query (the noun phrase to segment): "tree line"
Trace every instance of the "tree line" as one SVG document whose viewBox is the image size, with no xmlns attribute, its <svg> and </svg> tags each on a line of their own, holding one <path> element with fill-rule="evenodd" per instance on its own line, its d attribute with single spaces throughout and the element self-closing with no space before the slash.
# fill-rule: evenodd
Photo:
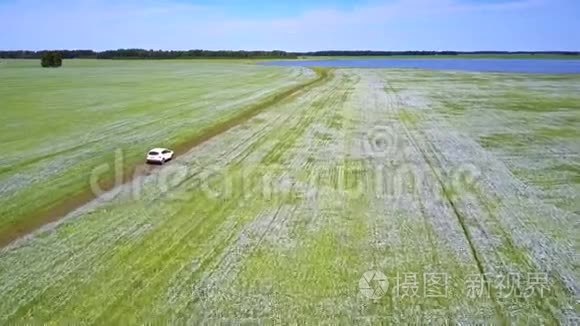
<svg viewBox="0 0 580 326">
<path fill-rule="evenodd" d="M 59 50 L 29 51 L 24 50 L 8 51 L 0 51 L 0 58 L 27 59 L 40 59 L 47 53 L 57 52 L 61 55 L 63 59 L 82 58 L 111 59 L 177 59 L 200 58 L 283 58 L 288 59 L 297 58 L 296 54 L 278 50 L 270 51 L 240 51 L 220 50 L 216 51 L 206 50 L 188 50 L 184 51 L 164 50 L 127 49 L 120 49 L 116 50 L 110 50 L 98 52 L 91 50 Z"/>
<path fill-rule="evenodd" d="M 95 58 L 102 59 L 129 58 L 154 59 L 171 59 L 204 58 L 296 58 L 297 56 L 288 52 L 275 50 L 273 51 L 237 51 L 221 50 L 217 51 L 203 50 L 172 51 L 135 49 L 121 49 L 117 50 L 110 50 L 97 53 Z"/>
<path fill-rule="evenodd" d="M 580 55 L 580 52 L 568 51 L 450 51 L 325 51 L 303 52 L 289 52 L 276 50 L 272 51 L 239 51 L 221 50 L 215 51 L 198 49 L 181 51 L 167 50 L 123 49 L 116 50 L 97 51 L 89 50 L 54 50 L 32 51 L 23 50 L 7 51 L 0 51 L 0 58 L 40 59 L 47 53 L 59 53 L 62 59 L 83 58 L 110 59 L 182 59 L 205 58 L 270 58 L 295 59 L 301 56 L 390 56 L 409 55 L 413 56 L 430 55 L 509 55 L 513 54 L 544 55 L 548 54 L 555 55 Z"/>
<path fill-rule="evenodd" d="M 11 51 L 0 51 L 0 58 L 25 59 L 41 59 L 45 55 L 49 53 L 58 53 L 63 59 L 82 58 L 96 58 L 96 52 L 92 50 L 45 50 L 39 51 L 17 50 Z"/>
</svg>

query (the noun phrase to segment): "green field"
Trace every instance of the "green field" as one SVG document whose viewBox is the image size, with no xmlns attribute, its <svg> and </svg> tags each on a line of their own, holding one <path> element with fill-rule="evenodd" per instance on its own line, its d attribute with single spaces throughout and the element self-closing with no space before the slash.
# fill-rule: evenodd
<svg viewBox="0 0 580 326">
<path fill-rule="evenodd" d="M 559 76 L 432 72 L 417 70 L 358 69 L 312 70 L 300 68 L 276 68 L 226 60 L 216 61 L 67 61 L 60 69 L 41 69 L 33 61 L 3 61 L 0 65 L 0 105 L 3 127 L 0 133 L 4 159 L 0 165 L 0 231 L 6 238 L 47 221 L 53 208 L 79 193 L 96 192 L 91 180 L 110 180 L 117 172 L 119 184 L 128 181 L 83 206 L 70 207 L 67 216 L 9 244 L 0 251 L 0 324 L 48 323 L 57 324 L 267 323 L 342 324 L 564 324 L 577 318 L 580 274 L 578 224 L 580 209 L 580 75 Z M 145 151 L 154 146 L 178 147 L 178 158 L 162 167 L 142 167 Z"/>
<path fill-rule="evenodd" d="M 13 237 L 15 230 L 26 230 L 50 216 L 54 206 L 65 199 L 71 199 L 71 204 L 89 190 L 89 173 L 101 164 L 111 162 L 117 150 L 123 151 L 125 164 L 130 167 L 143 160 L 143 155 L 148 149 L 158 146 L 175 147 L 207 133 L 209 129 L 250 109 L 258 102 L 267 100 L 282 90 L 289 89 L 313 78 L 314 74 L 311 70 L 294 70 L 258 67 L 254 65 L 232 64 L 221 60 L 206 66 L 203 61 L 193 64 L 187 61 L 156 62 L 110 61 L 67 61 L 64 68 L 56 70 L 38 70 L 38 61 L 4 60 L 0 67 L 2 82 L 0 93 L 3 126 L 1 136 L 4 152 L 0 167 L 0 182 L 6 188 L 0 200 L 0 240 Z"/>
</svg>

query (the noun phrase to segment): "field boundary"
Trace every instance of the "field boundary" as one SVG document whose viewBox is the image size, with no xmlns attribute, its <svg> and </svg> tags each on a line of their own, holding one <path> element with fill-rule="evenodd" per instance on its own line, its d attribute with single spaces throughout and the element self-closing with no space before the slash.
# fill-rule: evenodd
<svg viewBox="0 0 580 326">
<path fill-rule="evenodd" d="M 276 94 L 267 97 L 257 102 L 240 108 L 239 113 L 224 121 L 219 122 L 207 128 L 201 130 L 201 132 L 186 141 L 172 145 L 177 155 L 182 154 L 235 127 L 248 121 L 263 111 L 276 104 L 295 95 L 299 92 L 324 82 L 332 77 L 331 69 L 323 68 L 310 68 L 316 73 L 316 77 L 304 83 L 299 84 Z M 98 198 L 87 184 L 87 188 L 47 208 L 30 215 L 24 216 L 10 228 L 0 231 L 0 248 L 4 248 L 14 241 L 29 234 L 45 225 L 59 220 L 76 209 Z M 99 183 L 100 189 L 106 192 L 111 190 L 118 186 L 131 182 L 137 176 L 134 172 L 141 164 L 130 163 L 123 167 L 123 174 L 122 184 L 117 183 L 114 175 Z"/>
</svg>

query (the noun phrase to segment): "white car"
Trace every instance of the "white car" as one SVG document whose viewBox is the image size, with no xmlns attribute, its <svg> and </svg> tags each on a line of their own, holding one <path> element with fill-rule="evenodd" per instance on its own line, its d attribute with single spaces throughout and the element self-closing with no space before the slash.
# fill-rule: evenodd
<svg viewBox="0 0 580 326">
<path fill-rule="evenodd" d="M 162 164 L 172 159 L 174 155 L 174 152 L 168 149 L 164 148 L 155 148 L 150 150 L 147 154 L 147 158 L 146 159 L 147 163 L 153 163 Z"/>
</svg>

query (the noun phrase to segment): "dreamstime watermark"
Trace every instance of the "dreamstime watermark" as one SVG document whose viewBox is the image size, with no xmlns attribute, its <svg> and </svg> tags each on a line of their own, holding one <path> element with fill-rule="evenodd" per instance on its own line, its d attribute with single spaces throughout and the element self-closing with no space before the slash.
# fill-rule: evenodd
<svg viewBox="0 0 580 326">
<path fill-rule="evenodd" d="M 336 197 L 354 200 L 368 196 L 387 201 L 394 201 L 411 197 L 418 197 L 426 199 L 426 205 L 437 204 L 442 201 L 453 200 L 459 195 L 463 196 L 475 190 L 481 174 L 476 166 L 469 163 L 448 170 L 444 178 L 431 170 L 425 162 L 408 162 L 397 164 L 390 162 L 372 162 L 361 160 L 348 161 L 331 164 L 327 162 L 311 163 L 307 170 L 296 169 L 284 164 L 258 164 L 223 166 L 214 163 L 204 164 L 196 160 L 186 162 L 177 160 L 170 162 L 163 166 L 148 166 L 142 163 L 130 170 L 125 167 L 126 159 L 122 150 L 115 150 L 112 162 L 99 165 L 92 170 L 89 177 L 90 188 L 95 196 L 109 195 L 113 197 L 122 192 L 129 194 L 135 199 L 143 198 L 150 189 L 163 193 L 181 187 L 178 191 L 170 195 L 176 200 L 188 200 L 200 194 L 214 200 L 243 199 L 258 199 L 270 201 L 297 198 L 313 200 L 323 197 Z"/>
<path fill-rule="evenodd" d="M 408 151 L 412 150 L 411 143 L 406 144 L 405 139 L 398 134 L 392 126 L 383 125 L 381 126 L 376 126 L 368 131 L 363 139 L 361 146 L 367 156 L 378 158 L 409 157 Z"/>
<path fill-rule="evenodd" d="M 135 199 L 139 199 L 148 189 L 155 189 L 161 192 L 167 192 L 178 187 L 183 187 L 180 194 L 173 194 L 185 200 L 192 198 L 187 194 L 198 190 L 209 199 L 222 200 L 237 198 L 244 199 L 281 200 L 295 198 L 313 200 L 323 197 L 337 197 L 354 200 L 365 197 L 373 197 L 387 201 L 394 201 L 411 197 L 419 197 L 427 199 L 426 204 L 456 199 L 458 195 L 464 196 L 474 190 L 477 181 L 472 176 L 473 166 L 454 170 L 451 176 L 442 185 L 436 176 L 424 173 L 424 168 L 413 164 L 405 164 L 396 166 L 376 165 L 360 165 L 353 167 L 347 164 L 330 166 L 312 164 L 310 171 L 293 171 L 283 165 L 256 165 L 218 168 L 206 167 L 195 164 L 185 164 L 181 162 L 172 162 L 163 167 L 136 167 L 129 179 L 120 164 L 121 160 L 115 160 L 115 164 L 99 166 L 91 172 L 89 183 L 94 195 L 102 195 L 111 191 L 115 194 L 122 190 L 118 186 L 125 185 Z M 113 186 L 104 182 L 113 180 Z"/>
<path fill-rule="evenodd" d="M 231 199 L 258 199 L 270 201 L 299 198 L 313 200 L 323 197 L 336 197 L 353 200 L 373 196 L 384 201 L 406 200 L 411 197 L 423 199 L 425 205 L 437 205 L 474 192 L 482 175 L 475 162 L 466 161 L 459 164 L 436 164 L 421 151 L 410 137 L 397 132 L 395 126 L 386 125 L 372 128 L 361 137 L 361 155 L 356 158 L 338 157 L 333 160 L 312 160 L 306 169 L 283 163 L 227 164 L 217 161 L 202 163 L 195 159 L 183 160 L 178 159 L 161 167 L 155 167 L 139 164 L 131 170 L 126 167 L 127 158 L 121 149 L 115 150 L 111 161 L 95 167 L 90 173 L 89 182 L 90 188 L 95 196 L 109 195 L 113 197 L 121 193 L 128 193 L 135 199 L 143 198 L 152 188 L 155 192 L 168 193 L 175 200 L 189 200 L 200 194 L 208 198 L 221 201 Z M 320 148 L 320 142 L 330 142 L 342 137 L 335 129 L 317 125 L 305 135 L 308 148 Z M 169 190 L 182 188 L 175 192 Z"/>
</svg>

